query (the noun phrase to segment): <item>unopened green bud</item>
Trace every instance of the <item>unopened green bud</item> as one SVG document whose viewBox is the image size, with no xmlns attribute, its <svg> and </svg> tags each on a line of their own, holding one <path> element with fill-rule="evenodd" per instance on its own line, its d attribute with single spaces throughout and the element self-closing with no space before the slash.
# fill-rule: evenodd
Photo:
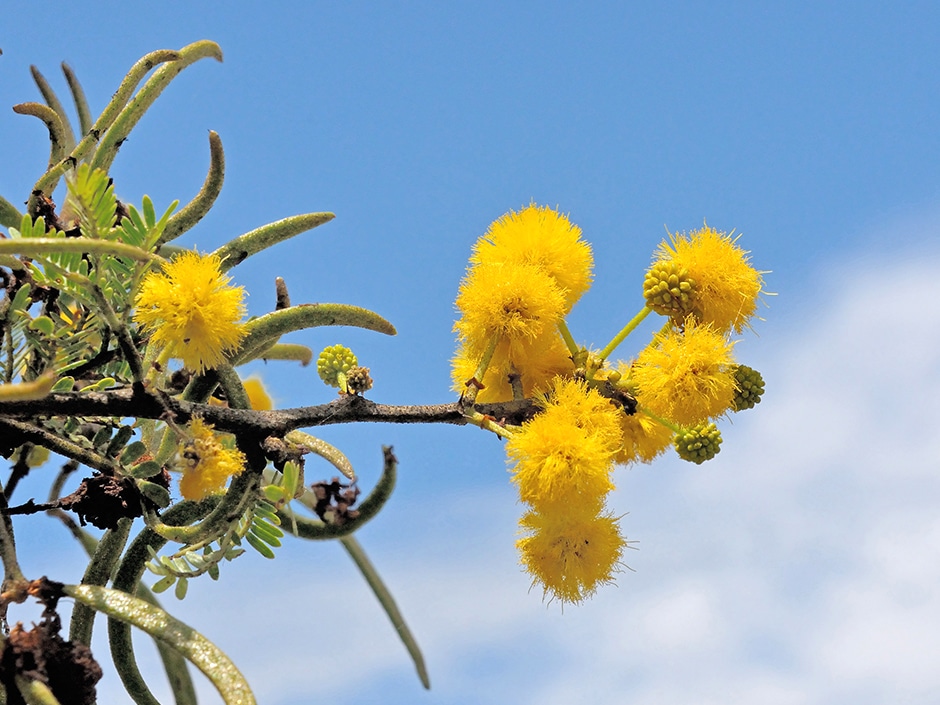
<svg viewBox="0 0 940 705">
<path fill-rule="evenodd" d="M 711 422 L 703 422 L 691 428 L 684 429 L 677 434 L 673 442 L 679 456 L 685 460 L 699 464 L 713 458 L 720 451 L 721 436 L 717 426 Z"/>
<path fill-rule="evenodd" d="M 733 411 L 738 411 L 752 408 L 759 403 L 765 388 L 764 381 L 759 371 L 744 365 L 737 365 L 734 372 L 736 390 L 732 404 Z"/>
<path fill-rule="evenodd" d="M 692 307 L 695 283 L 686 269 L 680 267 L 671 261 L 661 261 L 653 264 L 646 274 L 643 285 L 643 292 L 647 307 L 663 315 L 673 317 L 683 317 L 692 311 Z"/>
<path fill-rule="evenodd" d="M 327 385 L 339 388 L 343 392 L 347 392 L 347 372 L 358 364 L 355 354 L 347 347 L 340 345 L 333 345 L 325 348 L 320 354 L 317 360 L 317 368 L 319 376 Z"/>
</svg>

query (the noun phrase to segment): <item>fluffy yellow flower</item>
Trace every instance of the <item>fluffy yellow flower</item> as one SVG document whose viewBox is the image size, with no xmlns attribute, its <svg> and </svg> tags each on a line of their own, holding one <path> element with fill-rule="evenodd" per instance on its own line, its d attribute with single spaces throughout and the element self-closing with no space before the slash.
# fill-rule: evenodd
<svg viewBox="0 0 940 705">
<path fill-rule="evenodd" d="M 225 360 L 225 355 L 236 347 L 245 334 L 240 322 L 245 313 L 243 288 L 229 285 L 230 278 L 220 272 L 220 261 L 217 256 L 188 251 L 179 255 L 160 272 L 149 272 L 144 279 L 137 297 L 134 318 L 139 324 L 152 331 L 151 338 L 153 343 L 167 348 L 171 356 L 181 358 L 186 367 L 198 373 L 218 365 Z"/>
<path fill-rule="evenodd" d="M 470 354 L 480 354 L 495 336 L 507 342 L 512 353 L 520 344 L 532 341 L 545 333 L 554 329 L 564 312 L 564 296 L 552 277 L 533 265 L 493 263 L 474 267 L 462 283 L 456 304 L 463 316 L 454 326 Z"/>
<path fill-rule="evenodd" d="M 530 342 L 524 342 L 513 346 L 514 357 L 509 356 L 510 346 L 506 341 L 498 345 L 482 382 L 485 386 L 477 395 L 476 402 L 481 403 L 508 401 L 514 397 L 509 379 L 510 374 L 514 372 L 519 375 L 524 398 L 530 398 L 549 389 L 551 381 L 557 376 L 571 375 L 574 368 L 567 348 L 557 331 L 553 329 Z M 455 390 L 460 393 L 464 392 L 466 382 L 475 374 L 480 361 L 479 355 L 473 356 L 468 353 L 466 347 L 462 347 L 452 361 L 452 377 Z"/>
<path fill-rule="evenodd" d="M 671 243 L 663 242 L 659 247 L 654 265 L 669 263 L 679 270 L 685 270 L 694 282 L 690 297 L 690 311 L 700 323 L 710 324 L 722 332 L 733 330 L 740 333 L 754 314 L 763 283 L 762 276 L 749 262 L 748 253 L 738 246 L 730 235 L 706 226 L 687 235 L 670 235 Z"/>
<path fill-rule="evenodd" d="M 507 441 L 507 455 L 515 464 L 512 469 L 512 480 L 518 487 L 520 499 L 542 512 L 552 512 L 594 514 L 600 509 L 608 493 L 614 486 L 610 478 L 614 454 L 620 444 L 619 410 L 593 390 L 574 380 L 559 380 L 543 411 L 529 421 Z"/>
<path fill-rule="evenodd" d="M 180 483 L 180 491 L 184 498 L 191 500 L 199 500 L 223 490 L 229 478 L 240 473 L 243 469 L 246 461 L 245 457 L 238 449 L 226 448 L 215 433 L 212 426 L 204 423 L 199 417 L 194 417 L 190 425 L 191 439 L 181 451 L 179 460 L 183 473 Z"/>
<path fill-rule="evenodd" d="M 615 462 L 622 464 L 628 464 L 637 462 L 650 463 L 671 445 L 674 431 L 639 411 L 632 415 L 623 414 L 621 418 L 622 445 L 615 456 Z"/>
<path fill-rule="evenodd" d="M 530 512 L 520 519 L 520 527 L 533 533 L 518 540 L 517 544 L 523 566 L 533 577 L 533 585 L 540 584 L 545 594 L 564 603 L 578 603 L 594 594 L 599 586 L 612 582 L 614 573 L 618 571 L 626 542 L 621 535 L 616 519 L 608 515 L 576 516 Z"/>
<path fill-rule="evenodd" d="M 684 426 L 693 425 L 708 418 L 714 418 L 726 412 L 732 404 L 735 390 L 732 343 L 710 326 L 697 324 L 691 316 L 686 319 L 683 331 L 671 330 L 656 335 L 651 343 L 638 356 L 631 370 L 631 380 L 637 389 L 637 400 L 642 407 L 654 414 Z"/>
<path fill-rule="evenodd" d="M 581 238 L 581 230 L 565 216 L 546 206 L 540 207 L 533 204 L 516 213 L 511 211 L 491 224 L 488 230 L 476 243 L 470 262 L 476 265 L 498 263 L 535 265 L 553 277 L 566 296 L 566 314 L 591 284 L 593 260 L 590 245 Z"/>
<path fill-rule="evenodd" d="M 597 435 L 604 447 L 615 448 L 620 444 L 619 420 L 624 413 L 608 399 L 578 380 L 558 378 L 555 382 L 551 391 L 546 398 L 546 413 L 550 412 L 562 418 L 567 418 L 578 427 L 593 435 Z"/>
</svg>

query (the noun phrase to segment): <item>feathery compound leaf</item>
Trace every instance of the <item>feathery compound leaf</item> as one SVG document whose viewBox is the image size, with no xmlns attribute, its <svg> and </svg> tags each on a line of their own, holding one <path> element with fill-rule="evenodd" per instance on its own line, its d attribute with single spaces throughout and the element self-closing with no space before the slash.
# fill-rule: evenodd
<svg viewBox="0 0 940 705">
<path fill-rule="evenodd" d="M 69 198 L 66 204 L 76 211 L 78 216 L 82 235 L 92 239 L 109 239 L 117 219 L 117 200 L 109 177 L 103 170 L 93 169 L 87 164 L 81 164 L 78 169 L 75 179 L 69 183 Z"/>
<path fill-rule="evenodd" d="M 122 240 L 127 243 L 146 250 L 152 249 L 162 235 L 169 219 L 179 202 L 174 200 L 160 218 L 156 220 L 156 212 L 150 197 L 145 195 L 142 200 L 143 213 L 139 212 L 132 204 L 127 206 L 128 216 L 122 220 L 120 226 L 123 231 Z"/>
</svg>

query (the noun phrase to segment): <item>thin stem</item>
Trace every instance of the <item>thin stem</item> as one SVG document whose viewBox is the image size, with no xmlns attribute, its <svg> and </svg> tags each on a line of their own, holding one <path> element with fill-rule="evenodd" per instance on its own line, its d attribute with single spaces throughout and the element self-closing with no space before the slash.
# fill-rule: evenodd
<svg viewBox="0 0 940 705">
<path fill-rule="evenodd" d="M 508 439 L 512 437 L 512 432 L 496 421 L 494 417 L 483 414 L 477 411 L 469 411 L 466 416 L 468 423 L 475 425 L 484 430 L 488 430 L 494 433 L 501 438 Z"/>
<path fill-rule="evenodd" d="M 642 414 L 655 421 L 677 434 L 682 432 L 682 427 L 665 418 L 659 416 L 643 408 L 638 406 L 635 414 Z"/>
<path fill-rule="evenodd" d="M 485 375 L 488 369 L 500 339 L 499 335 L 494 335 L 489 341 L 486 348 L 484 350 L 479 363 L 472 378 L 466 382 L 464 391 L 461 398 L 461 403 L 468 407 L 472 407 L 480 390 L 484 388 L 483 381 Z"/>
<path fill-rule="evenodd" d="M 4 512 L 0 518 L 0 559 L 3 563 L 4 571 L 3 590 L 9 590 L 11 583 L 27 581 L 19 565 L 16 552 L 15 541 L 11 518 Z M 0 509 L 4 509 L 8 506 L 5 492 L 0 487 Z M 2 617 L 5 625 L 5 608 L 3 611 Z"/>
<path fill-rule="evenodd" d="M 142 384 L 145 376 L 140 355 L 127 327 L 122 321 L 118 320 L 117 316 L 98 284 L 91 286 L 92 293 L 100 312 L 104 317 L 109 326 L 116 335 L 125 359 L 129 366 L 135 382 Z"/>
<path fill-rule="evenodd" d="M 119 465 L 112 460 L 68 440 L 59 435 L 25 422 L 0 417 L 0 432 L 10 437 L 17 438 L 24 442 L 29 441 L 47 448 L 53 452 L 74 460 L 91 468 L 107 474 L 114 474 L 120 471 Z"/>
<path fill-rule="evenodd" d="M 603 360 L 608 358 L 613 351 L 621 344 L 625 338 L 637 328 L 640 324 L 653 310 L 645 305 L 618 334 L 598 353 L 598 357 Z"/>
<path fill-rule="evenodd" d="M 580 348 L 575 341 L 564 319 L 559 319 L 557 326 L 558 330 L 568 349 L 569 353 L 573 356 L 577 354 L 580 350 Z"/>
</svg>

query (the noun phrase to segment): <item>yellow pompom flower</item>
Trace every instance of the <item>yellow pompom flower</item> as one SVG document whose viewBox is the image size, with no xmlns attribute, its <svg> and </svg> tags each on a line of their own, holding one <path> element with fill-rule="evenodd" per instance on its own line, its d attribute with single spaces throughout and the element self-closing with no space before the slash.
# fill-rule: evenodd
<svg viewBox="0 0 940 705">
<path fill-rule="evenodd" d="M 692 425 L 725 413 L 732 404 L 735 390 L 733 344 L 709 325 L 698 325 L 690 315 L 685 321 L 684 331 L 672 330 L 656 335 L 651 343 L 638 356 L 631 369 L 631 382 L 636 386 L 638 402 L 643 409 L 683 426 Z"/>
<path fill-rule="evenodd" d="M 200 417 L 194 417 L 189 428 L 193 438 L 186 443 L 180 454 L 179 463 L 183 473 L 179 487 L 183 498 L 191 500 L 200 500 L 208 496 L 223 491 L 229 478 L 238 474 L 243 470 L 246 460 L 244 455 L 237 449 L 225 447 L 211 425 L 205 424 Z"/>
<path fill-rule="evenodd" d="M 491 224 L 486 233 L 476 242 L 470 262 L 475 265 L 498 263 L 534 265 L 549 274 L 563 291 L 566 301 L 565 314 L 591 285 L 593 261 L 590 245 L 581 238 L 581 230 L 564 215 L 546 206 L 540 207 L 533 204 L 517 212 L 511 211 Z"/>
<path fill-rule="evenodd" d="M 525 570 L 533 576 L 533 585 L 538 584 L 542 586 L 544 594 L 565 603 L 579 603 L 593 595 L 599 586 L 613 582 L 613 574 L 618 571 L 626 542 L 621 535 L 616 519 L 608 515 L 573 516 L 564 514 L 531 512 L 523 516 L 520 523 L 521 528 L 533 533 L 518 540 L 516 544 Z"/>
<path fill-rule="evenodd" d="M 532 341 L 556 327 L 564 312 L 565 299 L 554 279 L 534 265 L 493 263 L 472 268 L 462 283 L 455 305 L 463 315 L 455 325 L 455 330 L 471 355 L 481 353 L 495 337 L 509 345 L 510 355 L 521 344 Z"/>
<path fill-rule="evenodd" d="M 671 446 L 673 439 L 673 431 L 661 423 L 638 411 L 632 415 L 623 414 L 621 420 L 622 445 L 614 457 L 616 463 L 627 464 L 639 462 L 650 463 Z"/>
<path fill-rule="evenodd" d="M 539 511 L 570 513 L 596 513 L 614 486 L 610 478 L 614 454 L 620 446 L 619 410 L 595 391 L 574 380 L 558 380 L 546 402 L 546 409 L 529 421 L 507 441 L 507 455 L 515 464 L 511 471 L 521 499 Z"/>
<path fill-rule="evenodd" d="M 509 374 L 518 373 L 524 398 L 531 398 L 549 389 L 551 382 L 555 377 L 570 375 L 574 369 L 567 347 L 556 330 L 551 330 L 529 342 L 513 345 L 514 356 L 510 358 L 508 341 L 498 345 L 482 381 L 484 388 L 477 393 L 476 403 L 510 401 L 513 397 Z M 455 391 L 462 393 L 468 380 L 475 374 L 480 361 L 479 355 L 471 356 L 463 345 L 452 361 L 452 376 Z"/>
<path fill-rule="evenodd" d="M 694 283 L 690 296 L 689 309 L 699 322 L 711 325 L 721 332 L 732 330 L 740 333 L 754 314 L 763 283 L 762 275 L 749 262 L 748 253 L 736 244 L 737 238 L 706 226 L 687 235 L 670 235 L 670 242 L 661 243 L 653 267 L 667 264 L 687 273 Z"/>
<path fill-rule="evenodd" d="M 220 259 L 214 255 L 202 255 L 192 250 L 180 254 L 164 267 L 162 272 L 151 271 L 145 276 L 136 299 L 134 318 L 139 324 L 150 330 L 152 343 L 166 348 L 171 356 L 180 358 L 188 369 L 200 373 L 223 362 L 227 353 L 233 351 L 244 336 L 244 329 L 240 322 L 245 313 L 243 288 L 229 285 L 230 279 L 220 271 Z"/>
</svg>

